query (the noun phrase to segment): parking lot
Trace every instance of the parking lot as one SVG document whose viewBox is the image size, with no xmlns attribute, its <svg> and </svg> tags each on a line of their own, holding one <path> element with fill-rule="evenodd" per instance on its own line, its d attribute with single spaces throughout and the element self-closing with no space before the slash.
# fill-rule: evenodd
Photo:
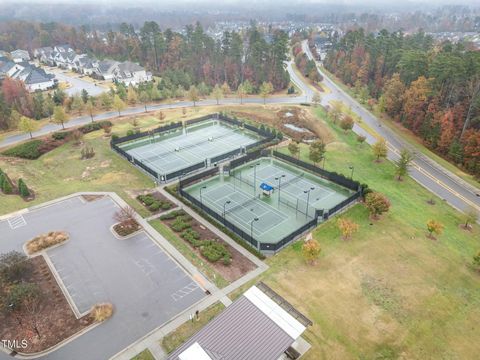
<svg viewBox="0 0 480 360">
<path fill-rule="evenodd" d="M 204 297 L 205 293 L 185 270 L 161 248 L 143 231 L 127 239 L 119 240 L 111 233 L 110 228 L 114 223 L 113 216 L 119 206 L 108 196 L 89 203 L 80 197 L 75 197 L 0 222 L 0 254 L 13 250 L 21 251 L 24 243 L 35 236 L 49 231 L 60 230 L 66 231 L 70 236 L 68 242 L 47 251 L 48 256 L 73 302 L 77 314 L 87 312 L 95 304 L 101 302 L 110 302 L 114 305 L 115 313 L 111 319 L 43 358 L 54 359 L 106 359 L 112 356 L 139 338 L 166 322 Z M 0 353 L 0 359 L 4 358 L 6 354 Z"/>
</svg>

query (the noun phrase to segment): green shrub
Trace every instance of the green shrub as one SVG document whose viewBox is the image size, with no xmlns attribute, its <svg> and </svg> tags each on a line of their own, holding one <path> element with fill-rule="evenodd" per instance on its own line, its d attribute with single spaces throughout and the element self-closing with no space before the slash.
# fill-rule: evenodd
<svg viewBox="0 0 480 360">
<path fill-rule="evenodd" d="M 27 142 L 26 142 L 6 150 L 2 152 L 3 155 L 16 157 L 28 159 L 35 159 L 39 158 L 42 154 L 41 149 L 42 144 L 43 146 L 43 140 L 32 140 Z"/>
<path fill-rule="evenodd" d="M 200 234 L 196 231 L 192 229 L 186 229 L 181 235 L 181 237 L 187 241 L 194 247 L 198 247 L 203 245 L 203 241 L 201 241 L 199 240 L 200 236 Z"/>
<path fill-rule="evenodd" d="M 18 181 L 18 187 L 20 196 L 21 196 L 24 198 L 26 198 L 30 196 L 30 192 L 28 188 L 22 178 L 21 177 Z"/>
<path fill-rule="evenodd" d="M 231 260 L 231 255 L 228 251 L 223 244 L 216 242 L 212 240 L 207 240 L 209 241 L 204 241 L 200 250 L 202 255 L 210 262 L 218 262 L 221 258 L 223 262 L 228 265 Z"/>
<path fill-rule="evenodd" d="M 71 133 L 71 131 L 62 131 L 60 132 L 56 132 L 52 134 L 52 138 L 55 140 L 63 140 L 67 138 Z"/>
<path fill-rule="evenodd" d="M 110 121 L 106 120 L 102 121 L 100 121 L 86 124 L 86 125 L 80 127 L 79 129 L 82 133 L 86 134 L 91 132 L 103 129 L 103 127 L 108 126 L 112 127 L 112 123 Z"/>
<path fill-rule="evenodd" d="M 111 139 L 114 141 L 119 139 L 119 135 L 115 134 L 112 134 Z"/>
<path fill-rule="evenodd" d="M 146 194 L 148 195 L 141 195 L 137 196 L 137 199 L 141 202 L 147 206 L 148 206 L 154 203 L 157 200 L 150 194 Z"/>
<path fill-rule="evenodd" d="M 148 209 L 152 212 L 158 211 L 161 207 L 162 203 L 156 200 L 153 203 L 148 206 Z"/>
<path fill-rule="evenodd" d="M 2 184 L 2 190 L 4 194 L 12 194 L 13 192 L 13 188 L 11 183 L 6 174 L 2 174 L 3 179 Z"/>
<path fill-rule="evenodd" d="M 187 222 L 185 221 L 181 218 L 176 218 L 174 222 L 171 224 L 171 228 L 176 232 L 180 232 L 186 229 L 191 228 L 191 225 Z"/>
<path fill-rule="evenodd" d="M 129 129 L 126 134 L 126 136 L 130 136 L 135 134 L 134 130 L 130 129 Z"/>
<path fill-rule="evenodd" d="M 163 202 L 161 206 L 162 210 L 167 210 L 171 208 L 172 206 L 173 205 L 169 202 L 165 202 L 167 201 Z"/>
</svg>

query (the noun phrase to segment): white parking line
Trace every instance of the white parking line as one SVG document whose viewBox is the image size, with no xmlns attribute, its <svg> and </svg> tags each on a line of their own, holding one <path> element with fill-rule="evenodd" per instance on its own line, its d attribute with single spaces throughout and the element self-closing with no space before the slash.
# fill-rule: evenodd
<svg viewBox="0 0 480 360">
<path fill-rule="evenodd" d="M 25 226 L 27 224 L 25 219 L 24 219 L 23 215 L 17 215 L 7 220 L 9 225 L 12 230 Z"/>
<path fill-rule="evenodd" d="M 198 286 L 195 282 L 191 282 L 191 283 L 187 285 L 182 288 L 171 294 L 171 296 L 174 301 L 176 301 L 188 295 L 194 291 L 198 288 Z"/>
</svg>

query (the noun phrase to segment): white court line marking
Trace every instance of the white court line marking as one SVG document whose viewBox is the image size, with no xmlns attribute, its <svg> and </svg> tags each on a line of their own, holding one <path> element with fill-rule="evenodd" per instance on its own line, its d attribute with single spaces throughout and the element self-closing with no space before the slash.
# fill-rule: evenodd
<svg viewBox="0 0 480 360">
<path fill-rule="evenodd" d="M 17 215 L 7 220 L 9 225 L 12 230 L 25 226 L 27 224 L 25 219 L 24 219 L 23 215 Z"/>
</svg>

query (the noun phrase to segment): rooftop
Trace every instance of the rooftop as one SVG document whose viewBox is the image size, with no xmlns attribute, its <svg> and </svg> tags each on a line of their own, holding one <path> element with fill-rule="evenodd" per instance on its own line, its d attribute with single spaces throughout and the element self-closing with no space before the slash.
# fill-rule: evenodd
<svg viewBox="0 0 480 360">
<path fill-rule="evenodd" d="M 287 349 L 296 341 L 311 322 L 266 285 L 262 283 L 252 287 L 248 291 L 169 356 L 168 360 L 189 360 L 193 359 L 220 360 L 238 360 L 249 359 L 278 360 Z M 288 313 L 279 303 L 287 307 Z M 274 296 L 276 300 L 271 299 L 270 295 Z M 299 320 L 294 318 L 293 313 Z"/>
</svg>

